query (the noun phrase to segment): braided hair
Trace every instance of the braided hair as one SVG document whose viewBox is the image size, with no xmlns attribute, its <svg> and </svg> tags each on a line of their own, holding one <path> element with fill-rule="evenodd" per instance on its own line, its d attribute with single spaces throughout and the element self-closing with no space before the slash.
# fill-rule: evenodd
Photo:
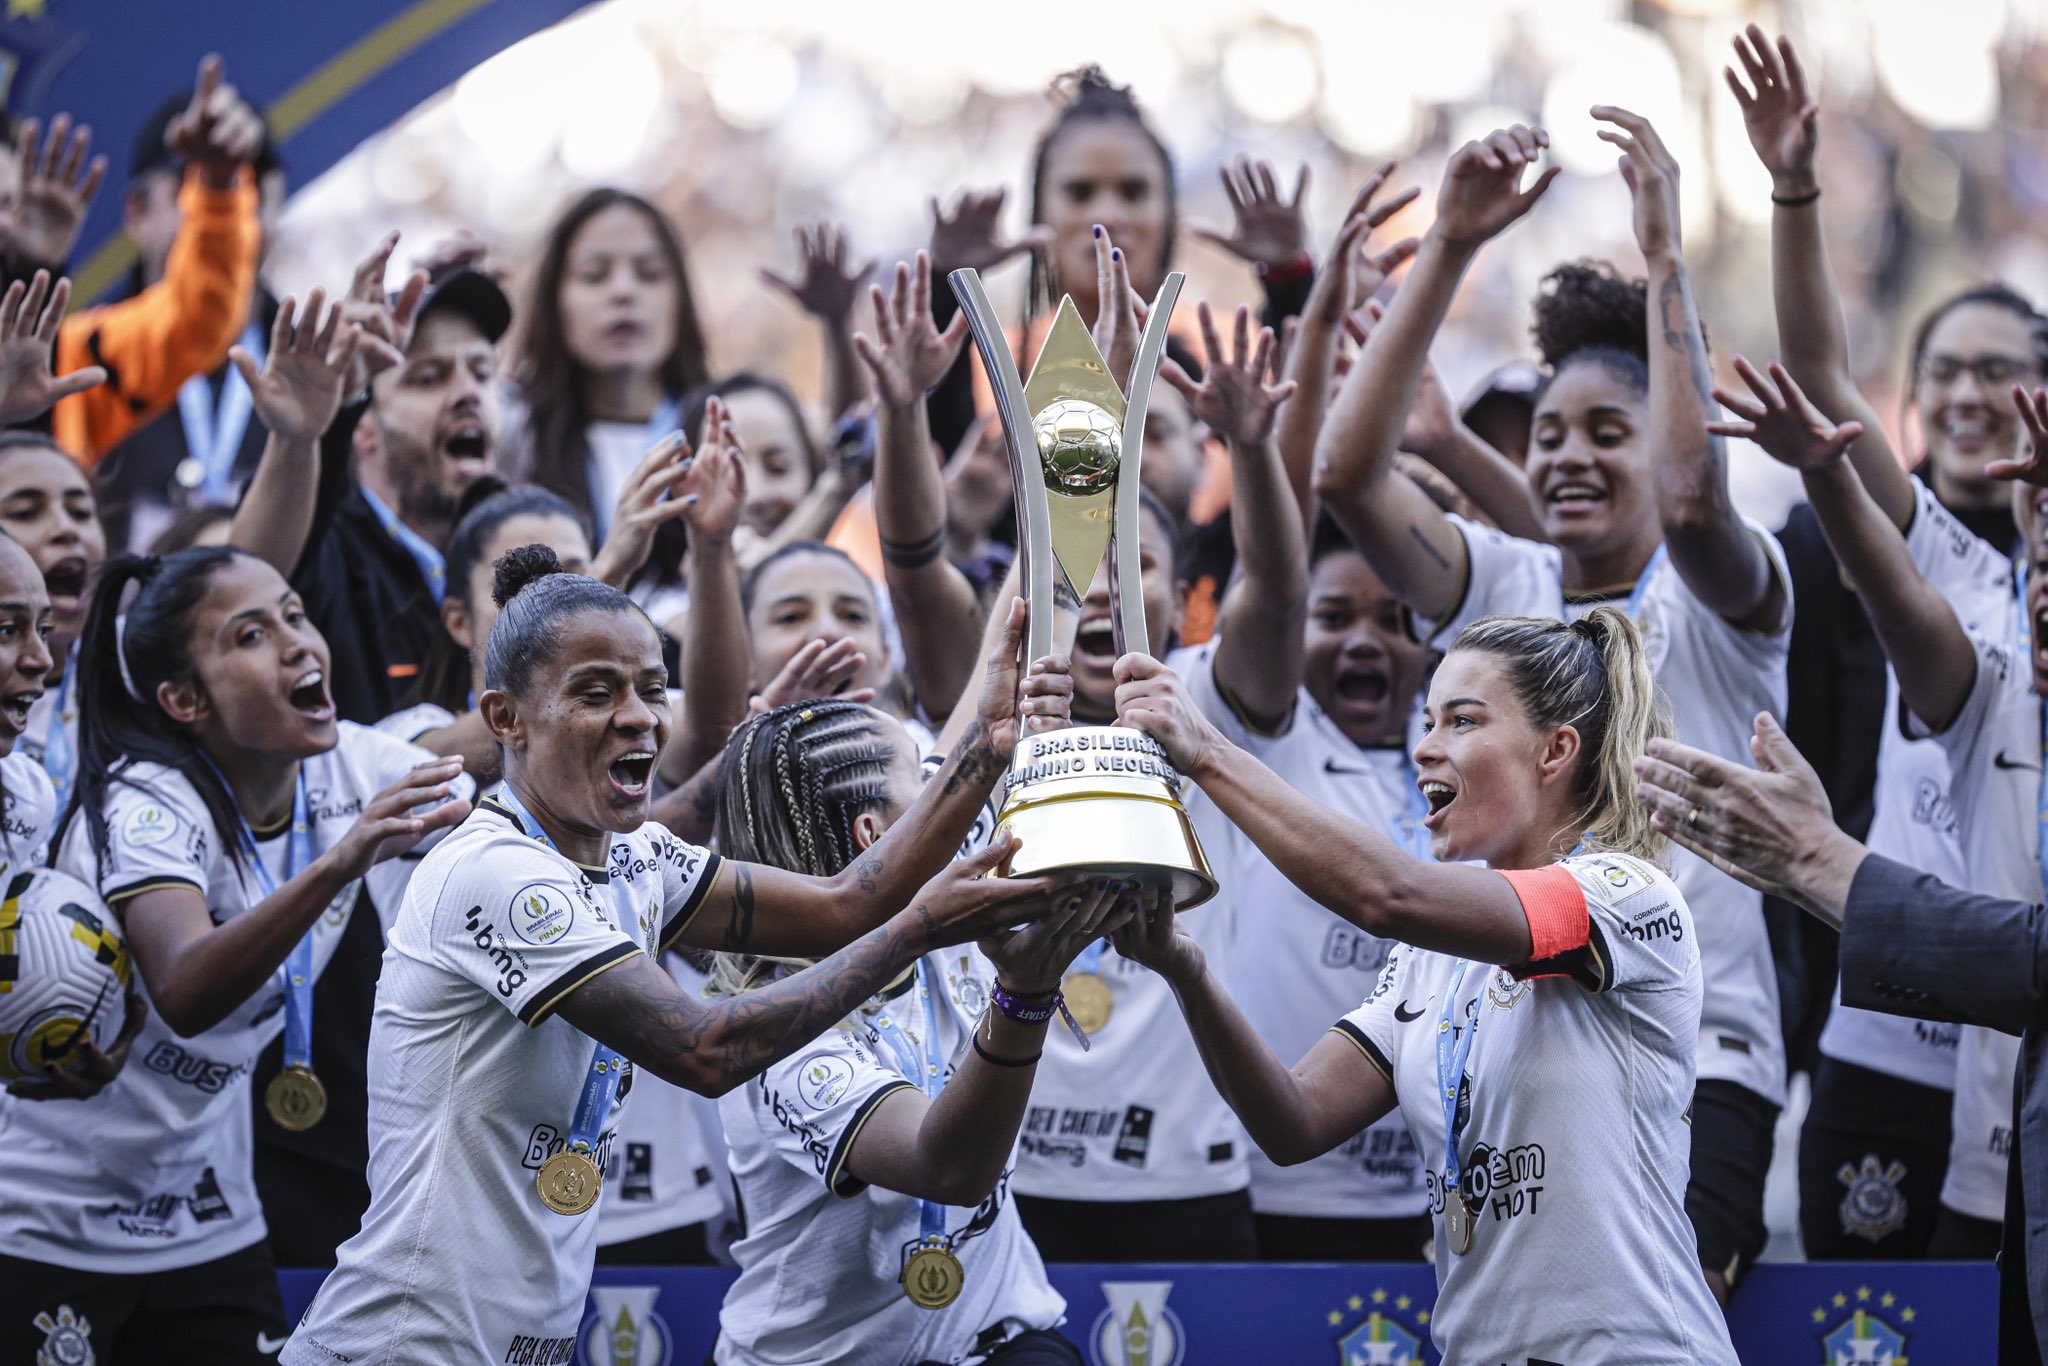
<svg viewBox="0 0 2048 1366">
<path fill-rule="evenodd" d="M 731 736 L 724 753 L 713 842 L 726 857 L 816 877 L 830 877 L 852 863 L 857 853 L 854 828 L 859 815 L 877 813 L 887 803 L 889 766 L 895 750 L 889 730 L 898 724 L 876 708 L 843 700 L 823 699 L 789 704 L 751 718 Z M 781 960 L 750 955 L 719 954 L 711 985 L 716 992 L 735 994 L 770 978 Z"/>
</svg>

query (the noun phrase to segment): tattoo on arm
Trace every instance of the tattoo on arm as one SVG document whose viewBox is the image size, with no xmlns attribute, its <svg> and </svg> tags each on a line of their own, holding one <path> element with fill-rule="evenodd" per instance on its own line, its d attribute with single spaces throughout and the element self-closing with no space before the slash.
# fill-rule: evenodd
<svg viewBox="0 0 2048 1366">
<path fill-rule="evenodd" d="M 685 994 L 650 959 L 626 963 L 579 988 L 564 1011 L 578 1027 L 611 1043 L 636 1064 L 648 1066 L 671 1080 L 713 1092 L 735 1087 L 806 1045 L 886 985 L 890 978 L 918 955 L 913 931 L 899 923 L 883 926 L 814 967 L 734 997 L 707 1003 Z"/>
<path fill-rule="evenodd" d="M 1702 326 L 1697 322 L 1697 312 L 1683 269 L 1672 272 L 1659 289 L 1659 315 L 1663 343 L 1668 349 L 1684 352 L 1695 388 L 1703 400 L 1711 401 L 1712 381 L 1711 369 L 1705 349 Z"/>
<path fill-rule="evenodd" d="M 1409 534 L 1437 565 L 1442 569 L 1448 571 L 1453 567 L 1451 562 L 1433 542 L 1420 526 L 1411 523 L 1408 528 Z"/>
<path fill-rule="evenodd" d="M 726 865 L 733 869 L 734 883 L 730 898 L 731 909 L 723 946 L 724 951 L 736 953 L 745 951 L 750 941 L 754 925 L 756 906 L 753 875 L 748 865 L 735 862 Z"/>
<path fill-rule="evenodd" d="M 954 796 L 969 784 L 979 787 L 989 786 L 1004 770 L 1007 764 L 988 744 L 978 717 L 956 743 L 946 765 L 949 774 L 943 788 L 944 795 Z"/>
<path fill-rule="evenodd" d="M 884 869 L 884 862 L 876 853 L 868 852 L 856 861 L 855 870 L 858 885 L 863 893 L 872 895 L 878 890 L 877 881 Z"/>
</svg>

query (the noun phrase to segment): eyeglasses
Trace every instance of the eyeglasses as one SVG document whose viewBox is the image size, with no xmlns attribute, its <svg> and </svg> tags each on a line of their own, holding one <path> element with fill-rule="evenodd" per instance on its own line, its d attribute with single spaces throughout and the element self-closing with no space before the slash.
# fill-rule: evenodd
<svg viewBox="0 0 2048 1366">
<path fill-rule="evenodd" d="M 1986 354 L 1969 359 L 1939 353 L 1925 356 L 1919 369 L 1921 378 L 1939 385 L 1952 384 L 1967 370 L 1985 388 L 2002 388 L 2024 376 L 2036 373 L 2039 367 L 2031 360 L 2000 354 Z"/>
</svg>

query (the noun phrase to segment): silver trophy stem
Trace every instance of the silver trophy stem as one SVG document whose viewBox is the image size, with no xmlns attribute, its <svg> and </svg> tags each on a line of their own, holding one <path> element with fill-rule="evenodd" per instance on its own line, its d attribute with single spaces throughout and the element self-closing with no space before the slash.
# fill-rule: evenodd
<svg viewBox="0 0 2048 1366">
<path fill-rule="evenodd" d="M 1007 446 L 1020 525 L 1019 576 L 1026 602 L 1032 606 L 1027 627 L 1027 661 L 1053 653 L 1055 613 L 1039 606 L 1054 603 L 1054 561 L 1047 496 L 1030 407 L 1006 337 L 977 271 L 959 268 L 946 277 L 964 313 L 992 387 Z"/>
<path fill-rule="evenodd" d="M 1138 547 L 1141 508 L 1143 437 L 1150 396 L 1165 347 L 1171 315 L 1185 278 L 1181 272 L 1168 273 L 1150 309 L 1127 387 L 1127 410 L 1123 430 L 1110 545 L 1108 552 L 1113 635 L 1118 656 L 1128 652 L 1152 653 L 1143 605 L 1142 572 Z"/>
</svg>

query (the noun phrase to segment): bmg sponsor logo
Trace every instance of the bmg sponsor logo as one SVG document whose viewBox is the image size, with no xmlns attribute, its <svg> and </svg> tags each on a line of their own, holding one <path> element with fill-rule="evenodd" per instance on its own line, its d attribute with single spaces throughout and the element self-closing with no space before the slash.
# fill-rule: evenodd
<svg viewBox="0 0 2048 1366">
<path fill-rule="evenodd" d="M 579 1333 L 577 1366 L 670 1366 L 674 1342 L 668 1326 L 654 1308 L 659 1295 L 659 1286 L 594 1286 L 590 1292 L 595 1308 Z"/>
<path fill-rule="evenodd" d="M 1186 1337 L 1180 1320 L 1166 1305 L 1172 1282 L 1105 1282 L 1101 1285 L 1108 1307 L 1096 1320 L 1088 1338 L 1091 1366 L 1180 1366 L 1186 1352 Z"/>
</svg>

